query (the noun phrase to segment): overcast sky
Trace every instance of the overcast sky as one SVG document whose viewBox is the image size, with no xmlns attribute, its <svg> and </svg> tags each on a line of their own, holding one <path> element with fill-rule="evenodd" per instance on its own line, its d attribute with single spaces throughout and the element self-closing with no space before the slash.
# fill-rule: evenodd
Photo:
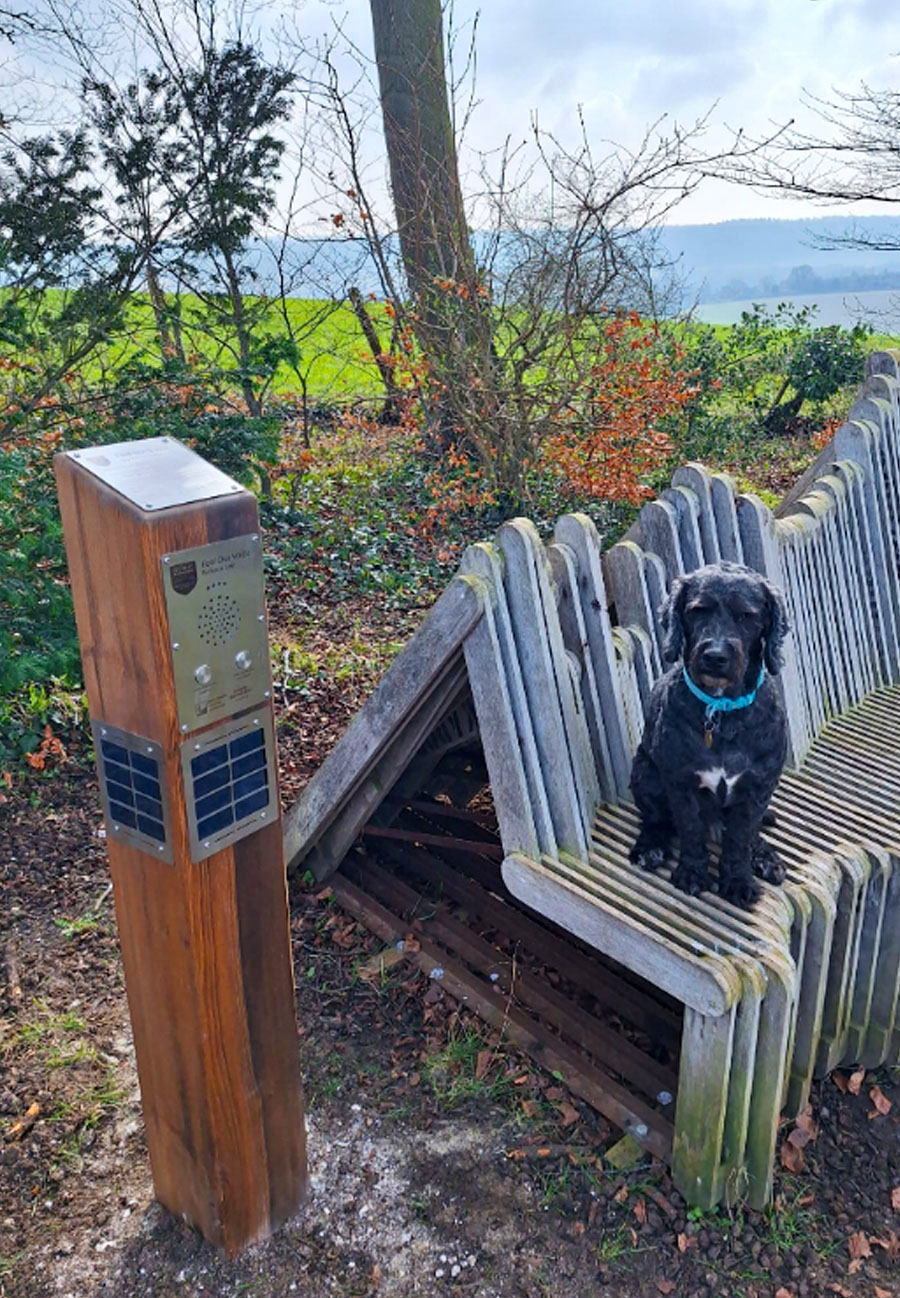
<svg viewBox="0 0 900 1298">
<path fill-rule="evenodd" d="M 526 134 L 531 115 L 536 111 L 543 126 L 563 138 L 571 134 L 577 108 L 581 104 L 591 136 L 635 147 L 647 125 L 665 113 L 687 126 L 715 105 L 707 138 L 711 146 L 727 138 L 726 126 L 758 134 L 801 114 L 801 91 L 829 98 L 835 89 L 855 90 L 863 80 L 873 87 L 900 90 L 900 11 L 891 0 L 480 0 L 455 0 L 454 11 L 461 44 L 478 12 L 476 93 L 480 104 L 470 125 L 469 143 L 487 149 Z M 676 211 L 675 221 L 715 221 L 744 216 L 799 217 L 838 211 L 756 194 L 743 188 L 708 182 Z M 348 6 L 317 0 L 300 10 L 300 22 L 306 27 L 345 12 L 348 28 L 365 49 L 372 49 L 368 0 L 355 0 Z"/>
</svg>

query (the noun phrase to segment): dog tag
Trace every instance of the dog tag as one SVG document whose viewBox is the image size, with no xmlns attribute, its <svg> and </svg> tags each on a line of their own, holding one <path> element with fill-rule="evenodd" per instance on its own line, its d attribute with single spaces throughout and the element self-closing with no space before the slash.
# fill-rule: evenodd
<svg viewBox="0 0 900 1298">
<path fill-rule="evenodd" d="M 705 744 L 709 749 L 712 745 L 713 737 L 713 733 L 711 727 L 706 727 L 704 734 Z"/>
</svg>

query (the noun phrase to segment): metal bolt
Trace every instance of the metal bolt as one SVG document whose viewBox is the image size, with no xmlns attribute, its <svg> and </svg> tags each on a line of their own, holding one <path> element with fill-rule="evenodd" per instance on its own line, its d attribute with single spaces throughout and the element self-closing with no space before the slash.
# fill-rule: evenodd
<svg viewBox="0 0 900 1298">
<path fill-rule="evenodd" d="M 271 691 L 268 690 L 264 691 L 264 698 L 268 699 L 270 696 L 270 692 Z"/>
<path fill-rule="evenodd" d="M 673 1100 L 673 1095 L 669 1092 L 665 1090 L 659 1092 L 656 1098 L 658 1103 L 664 1106 L 671 1104 Z"/>
<path fill-rule="evenodd" d="M 201 747 L 201 745 L 198 741 L 194 746 L 195 751 L 199 751 Z"/>
<path fill-rule="evenodd" d="M 121 826 L 114 824 L 113 827 L 114 832 L 119 832 Z"/>
<path fill-rule="evenodd" d="M 181 732 L 187 732 L 188 728 L 188 727 L 187 723 L 183 723 L 180 728 Z"/>
<path fill-rule="evenodd" d="M 157 850 L 160 854 L 164 852 L 164 847 L 163 845 L 159 845 Z"/>
<path fill-rule="evenodd" d="M 203 845 L 205 849 L 210 847 L 210 841 L 206 841 Z"/>
<path fill-rule="evenodd" d="M 264 614 L 260 614 L 257 618 L 258 622 L 260 622 L 260 623 L 264 622 L 265 618 Z"/>
<path fill-rule="evenodd" d="M 254 718 L 253 720 L 253 724 L 257 726 L 260 725 L 260 719 L 258 718 Z"/>
<path fill-rule="evenodd" d="M 648 1132 L 648 1126 L 644 1123 L 636 1123 L 633 1128 L 633 1133 L 636 1138 L 641 1139 L 647 1136 Z"/>
<path fill-rule="evenodd" d="M 168 565 L 171 561 L 171 556 L 167 555 L 163 557 L 163 562 Z"/>
<path fill-rule="evenodd" d="M 266 819 L 267 812 L 263 811 L 260 815 L 259 819 L 263 820 Z"/>
<path fill-rule="evenodd" d="M 105 737 L 107 735 L 107 731 L 106 728 L 101 727 L 100 734 Z"/>
<path fill-rule="evenodd" d="M 146 750 L 148 754 L 153 754 L 153 747 L 148 745 L 146 749 Z"/>
<path fill-rule="evenodd" d="M 173 651 L 176 651 L 180 649 L 180 643 L 178 642 L 174 642 L 173 641 L 172 646 Z"/>
<path fill-rule="evenodd" d="M 252 534 L 251 537 L 251 541 L 256 542 L 260 541 L 259 540 L 259 535 L 257 534 Z"/>
</svg>

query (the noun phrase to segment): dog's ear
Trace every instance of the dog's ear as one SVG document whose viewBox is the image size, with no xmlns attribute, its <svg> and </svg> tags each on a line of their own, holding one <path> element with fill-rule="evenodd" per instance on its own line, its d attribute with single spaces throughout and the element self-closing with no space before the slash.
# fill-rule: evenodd
<svg viewBox="0 0 900 1298">
<path fill-rule="evenodd" d="M 777 675 L 783 664 L 783 643 L 790 626 L 785 601 L 779 590 L 767 582 L 765 583 L 767 604 L 767 622 L 764 634 L 764 660 L 766 668 L 770 674 Z"/>
<path fill-rule="evenodd" d="M 688 582 L 684 577 L 677 577 L 673 583 L 667 598 L 660 611 L 660 622 L 664 637 L 662 649 L 665 661 L 675 663 L 681 655 L 685 640 L 684 611 L 688 587 Z"/>
</svg>

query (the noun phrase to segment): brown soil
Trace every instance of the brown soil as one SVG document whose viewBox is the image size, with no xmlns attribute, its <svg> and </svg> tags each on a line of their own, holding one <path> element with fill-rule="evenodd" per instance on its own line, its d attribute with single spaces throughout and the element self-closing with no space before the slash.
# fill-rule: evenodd
<svg viewBox="0 0 900 1298">
<path fill-rule="evenodd" d="M 307 1205 L 279 1235 L 229 1264 L 189 1228 L 154 1205 L 94 777 L 73 761 L 61 770 L 18 775 L 0 806 L 0 1294 L 5 1298 L 197 1298 L 201 1295 L 316 1298 L 377 1294 L 385 1298 L 641 1298 L 655 1294 L 776 1297 L 900 1295 L 900 1083 L 890 1072 L 859 1079 L 857 1095 L 828 1079 L 814 1089 L 815 1138 L 802 1149 L 803 1169 L 792 1175 L 779 1167 L 776 1202 L 770 1212 L 689 1213 L 662 1166 L 646 1160 L 620 1175 L 603 1158 L 618 1133 L 527 1060 L 507 1048 L 428 980 L 401 963 L 375 983 L 357 978 L 356 967 L 381 944 L 339 911 L 324 890 L 291 889 L 292 923 L 302 1055 L 309 1112 L 310 1195 Z M 379 673 L 364 664 L 339 681 L 326 669 L 311 683 L 280 685 L 282 760 L 290 802 Z M 410 621 L 383 613 L 376 633 L 381 643 L 403 638 Z M 323 646 L 350 633 L 352 609 L 323 630 Z"/>
</svg>

